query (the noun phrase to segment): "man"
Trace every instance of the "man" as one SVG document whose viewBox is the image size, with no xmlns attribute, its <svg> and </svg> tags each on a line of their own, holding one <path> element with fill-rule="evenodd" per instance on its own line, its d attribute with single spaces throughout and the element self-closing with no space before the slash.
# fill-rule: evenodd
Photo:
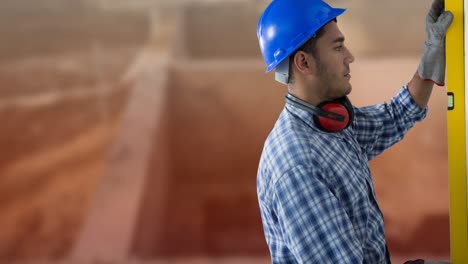
<svg viewBox="0 0 468 264">
<path fill-rule="evenodd" d="M 444 9 L 444 0 L 434 0 L 426 20 L 426 39 L 420 64 L 414 76 L 389 103 L 361 108 L 353 107 L 346 96 L 352 91 L 350 65 L 355 59 L 345 45 L 345 37 L 338 27 L 337 19 L 345 10 L 331 7 L 321 0 L 273 0 L 265 10 L 258 23 L 257 33 L 263 57 L 267 66 L 267 72 L 275 69 L 276 80 L 288 85 L 286 104 L 265 143 L 258 170 L 257 189 L 265 237 L 271 253 L 272 263 L 391 263 L 385 238 L 383 217 L 377 202 L 368 161 L 402 139 L 411 127 L 426 116 L 428 102 L 434 84 L 443 85 L 445 76 L 445 33 L 453 18 L 452 14 Z M 421 260 L 412 263 L 425 263 Z"/>
</svg>

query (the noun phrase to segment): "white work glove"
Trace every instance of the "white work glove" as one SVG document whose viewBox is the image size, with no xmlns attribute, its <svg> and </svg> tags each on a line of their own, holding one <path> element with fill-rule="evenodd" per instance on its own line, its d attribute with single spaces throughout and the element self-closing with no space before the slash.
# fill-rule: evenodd
<svg viewBox="0 0 468 264">
<path fill-rule="evenodd" d="M 434 0 L 430 10 L 426 17 L 426 40 L 423 46 L 423 54 L 418 69 L 418 73 L 421 78 L 425 80 L 430 80 L 440 86 L 443 86 L 445 82 L 445 67 L 446 63 L 445 50 L 445 34 L 453 19 L 453 14 L 449 11 L 444 11 L 444 0 Z"/>
</svg>

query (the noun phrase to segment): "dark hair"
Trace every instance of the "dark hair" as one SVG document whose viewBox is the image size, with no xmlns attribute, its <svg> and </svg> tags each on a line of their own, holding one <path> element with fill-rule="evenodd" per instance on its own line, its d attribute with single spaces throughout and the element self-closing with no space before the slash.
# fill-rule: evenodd
<svg viewBox="0 0 468 264">
<path fill-rule="evenodd" d="M 319 56 L 316 50 L 316 44 L 318 39 L 323 35 L 325 30 L 324 29 L 325 25 L 316 31 L 315 36 L 314 36 L 310 38 L 305 42 L 289 56 L 290 61 L 289 64 L 289 82 L 292 83 L 294 82 L 294 76 L 292 68 L 294 61 L 294 57 L 298 51 L 303 51 L 307 53 L 312 55 L 316 60 L 319 60 Z M 331 21 L 337 22 L 337 18 L 335 18 Z"/>
</svg>

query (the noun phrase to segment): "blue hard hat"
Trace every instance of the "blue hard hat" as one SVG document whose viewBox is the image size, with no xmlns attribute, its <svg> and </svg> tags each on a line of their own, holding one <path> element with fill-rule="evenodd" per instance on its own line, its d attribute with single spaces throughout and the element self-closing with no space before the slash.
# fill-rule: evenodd
<svg viewBox="0 0 468 264">
<path fill-rule="evenodd" d="M 265 62 L 267 66 L 266 72 L 270 72 L 279 64 L 310 38 L 314 36 L 317 30 L 335 18 L 343 13 L 347 9 L 333 8 L 321 0 L 273 0 L 265 10 L 259 20 L 257 28 L 257 34 L 261 51 Z"/>
</svg>

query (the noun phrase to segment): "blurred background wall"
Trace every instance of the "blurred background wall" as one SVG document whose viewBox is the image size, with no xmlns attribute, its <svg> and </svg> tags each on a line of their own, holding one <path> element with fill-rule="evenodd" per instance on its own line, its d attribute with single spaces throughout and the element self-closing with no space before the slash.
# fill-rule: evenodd
<svg viewBox="0 0 468 264">
<path fill-rule="evenodd" d="M 79 0 L 3 0 L 0 4 L 0 118 L 2 126 L 0 136 L 0 262 L 43 263 L 67 262 L 88 263 L 133 263 L 138 261 L 188 263 L 269 263 L 269 254 L 263 235 L 256 194 L 256 170 L 263 143 L 284 104 L 285 87 L 274 81 L 272 74 L 265 74 L 256 36 L 257 19 L 269 1 L 263 0 Z M 371 162 L 378 199 L 385 217 L 387 238 L 394 263 L 416 257 L 449 260 L 447 139 L 445 88 L 436 87 L 430 102 L 430 112 L 426 120 L 415 127 L 403 141 Z M 357 59 L 351 66 L 353 90 L 351 100 L 357 106 L 386 102 L 413 76 L 417 67 L 424 37 L 424 20 L 431 1 L 415 1 L 329 0 L 330 5 L 349 9 L 337 20 L 346 37 L 346 43 Z"/>
</svg>

